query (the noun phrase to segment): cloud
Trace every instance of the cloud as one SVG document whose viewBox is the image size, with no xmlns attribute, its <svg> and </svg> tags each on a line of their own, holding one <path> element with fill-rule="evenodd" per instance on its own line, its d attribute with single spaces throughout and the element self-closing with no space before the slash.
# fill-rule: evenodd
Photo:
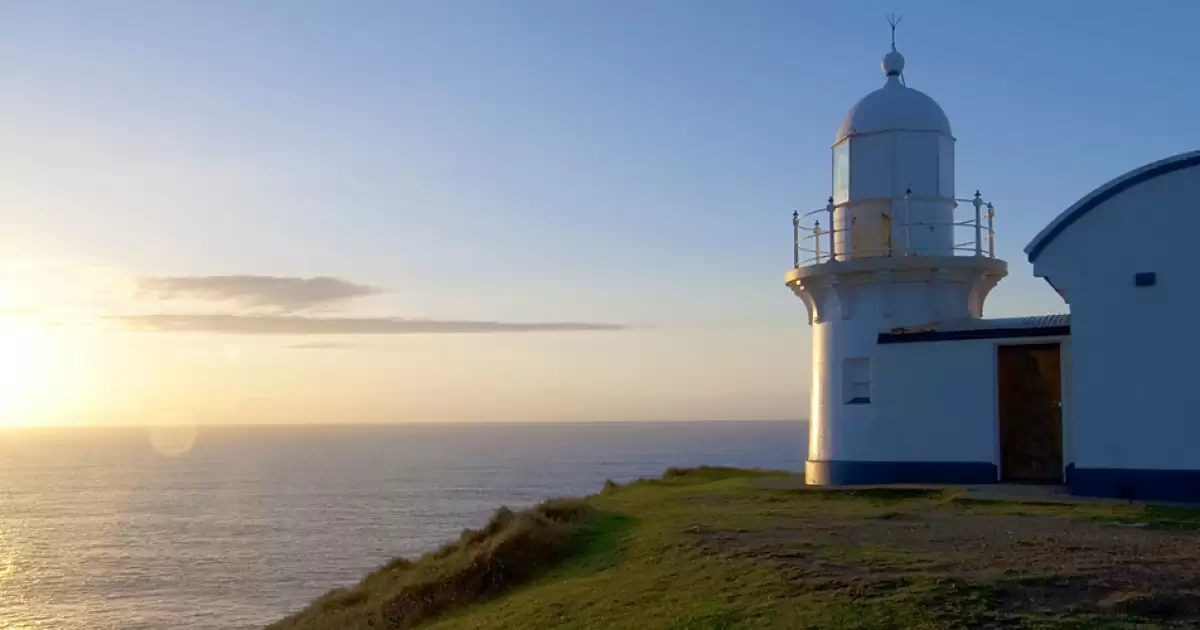
<svg viewBox="0 0 1200 630">
<path fill-rule="evenodd" d="M 324 307 L 350 300 L 375 295 L 381 292 L 378 288 L 331 277 L 318 277 L 308 278 L 244 275 L 222 276 L 144 277 L 137 280 L 138 289 L 142 296 L 162 300 L 189 300 L 232 303 L 245 308 L 267 309 L 279 312 L 292 312 Z"/>
<path fill-rule="evenodd" d="M 290 315 L 185 314 L 153 314 L 109 316 L 102 319 L 128 330 L 143 332 L 197 332 L 225 334 L 272 335 L 389 335 L 408 334 L 485 333 L 610 331 L 625 329 L 623 325 L 596 323 L 552 322 L 540 323 L 516 323 L 485 321 L 470 321 L 381 318 L 315 317 Z"/>
<path fill-rule="evenodd" d="M 353 344 L 334 342 L 303 342 L 287 346 L 292 349 L 338 349 L 352 347 Z"/>
</svg>

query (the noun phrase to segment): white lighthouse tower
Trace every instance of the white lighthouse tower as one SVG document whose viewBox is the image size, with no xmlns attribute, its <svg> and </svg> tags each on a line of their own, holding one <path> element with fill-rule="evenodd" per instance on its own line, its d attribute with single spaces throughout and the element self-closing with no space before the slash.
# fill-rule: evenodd
<svg viewBox="0 0 1200 630">
<path fill-rule="evenodd" d="M 793 217 L 796 250 L 793 269 L 786 274 L 786 283 L 805 304 L 813 335 L 809 454 L 805 467 L 807 483 L 820 485 L 947 481 L 942 464 L 921 453 L 919 426 L 907 434 L 894 424 L 909 421 L 895 413 L 900 393 L 875 392 L 877 343 L 880 333 L 980 318 L 986 295 L 1007 272 L 1007 263 L 994 257 L 990 207 L 977 192 L 973 199 L 955 199 L 954 139 L 948 117 L 931 97 L 905 84 L 905 58 L 896 50 L 893 37 L 892 50 L 883 57 L 884 85 L 861 99 L 840 123 L 833 148 L 832 194 L 826 207 Z M 965 212 L 956 219 L 960 201 Z"/>
</svg>

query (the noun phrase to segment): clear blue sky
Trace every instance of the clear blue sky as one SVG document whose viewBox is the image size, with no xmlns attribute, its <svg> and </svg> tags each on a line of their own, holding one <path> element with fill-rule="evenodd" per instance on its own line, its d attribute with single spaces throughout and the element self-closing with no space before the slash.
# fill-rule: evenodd
<svg viewBox="0 0 1200 630">
<path fill-rule="evenodd" d="M 781 283 L 790 261 L 790 213 L 821 206 L 830 188 L 830 142 L 845 110 L 882 83 L 878 60 L 888 48 L 887 13 L 902 13 L 897 45 L 907 58 L 906 80 L 940 102 L 954 126 L 959 196 L 981 189 L 997 203 L 998 254 L 1010 261 L 1010 273 L 988 300 L 988 316 L 1064 311 L 1065 305 L 1031 273 L 1020 250 L 1044 223 L 1091 189 L 1134 166 L 1200 146 L 1194 57 L 1182 43 L 1193 41 L 1200 5 L 1178 2 L 769 2 L 601 1 L 301 2 L 50 2 L 0 2 L 0 56 L 5 60 L 0 105 L 0 262 L 54 261 L 138 277 L 331 276 L 385 290 L 340 314 L 512 322 L 579 321 L 645 326 L 636 333 L 581 332 L 499 341 L 493 335 L 461 350 L 466 364 L 509 343 L 496 365 L 529 364 L 529 374 L 576 374 L 556 384 L 566 398 L 625 401 L 599 414 L 627 418 L 652 407 L 649 417 L 794 417 L 806 413 L 808 337 L 802 306 Z M 118 308 L 115 298 L 75 288 L 38 293 L 36 305 L 10 298 L 8 308 Z M 535 408 L 544 389 L 529 383 L 511 388 L 515 417 Z M 377 365 L 416 361 L 390 338 L 374 341 Z M 647 364 L 658 366 L 635 396 L 621 374 Z M 484 419 L 485 411 L 438 405 L 427 415 Z M 308 362 L 355 362 L 354 353 L 309 352 Z M 685 395 L 723 383 L 721 404 Z M 403 394 L 441 396 L 454 389 L 441 381 Z M 381 418 L 392 414 L 386 388 L 372 392 Z M 682 380 L 675 373 L 699 362 L 715 367 Z M 254 369 L 300 360 L 278 351 Z M 153 359 L 129 359 L 131 375 Z M 481 378 L 506 379 L 503 366 Z M 562 411 L 563 420 L 596 415 Z"/>
</svg>

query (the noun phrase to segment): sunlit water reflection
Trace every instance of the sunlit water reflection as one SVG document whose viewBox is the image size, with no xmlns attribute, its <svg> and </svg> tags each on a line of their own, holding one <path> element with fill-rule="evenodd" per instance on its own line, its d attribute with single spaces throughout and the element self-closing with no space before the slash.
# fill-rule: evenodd
<svg viewBox="0 0 1200 630">
<path fill-rule="evenodd" d="M 607 477 L 620 481 L 658 474 L 668 466 L 715 464 L 799 469 L 807 437 L 804 423 L 707 423 L 703 424 L 509 425 L 362 427 L 205 428 L 0 431 L 0 628 L 191 628 L 224 629 L 257 627 L 297 608 L 332 587 L 350 584 L 391 557 L 423 553 L 468 526 L 481 524 L 498 504 L 527 505 L 550 496 L 595 493 Z"/>
</svg>

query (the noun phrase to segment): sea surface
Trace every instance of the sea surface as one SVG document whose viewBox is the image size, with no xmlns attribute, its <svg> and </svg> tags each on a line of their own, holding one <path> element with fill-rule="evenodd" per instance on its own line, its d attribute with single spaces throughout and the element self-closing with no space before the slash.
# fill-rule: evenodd
<svg viewBox="0 0 1200 630">
<path fill-rule="evenodd" d="M 594 494 L 608 478 L 621 482 L 658 475 L 669 466 L 720 465 L 801 470 L 807 439 L 805 423 L 720 423 L 223 427 L 190 429 L 50 429 L 0 431 L 0 629 L 254 629 L 298 609 L 331 588 L 349 585 L 392 557 L 419 555 L 458 535 L 462 528 L 481 525 L 499 505 L 526 506 L 550 497 Z"/>
</svg>

